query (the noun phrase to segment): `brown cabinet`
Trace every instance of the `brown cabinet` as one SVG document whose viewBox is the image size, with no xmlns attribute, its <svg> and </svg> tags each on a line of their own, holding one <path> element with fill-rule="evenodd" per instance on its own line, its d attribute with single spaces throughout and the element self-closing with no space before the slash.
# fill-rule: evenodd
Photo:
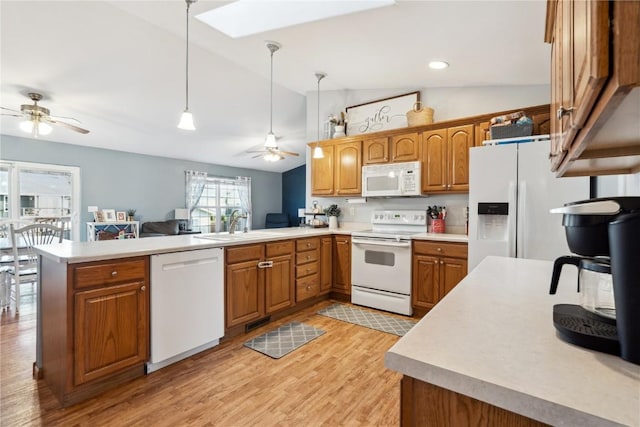
<svg viewBox="0 0 640 427">
<path fill-rule="evenodd" d="M 421 142 L 420 141 L 420 134 L 416 132 L 391 136 L 390 141 L 391 162 L 406 162 L 419 160 Z"/>
<path fill-rule="evenodd" d="M 363 141 L 363 165 L 376 164 L 392 162 L 406 162 L 419 160 L 420 156 L 420 134 L 417 132 L 367 139 Z"/>
<path fill-rule="evenodd" d="M 294 286 L 293 241 L 289 240 L 270 243 L 228 247 L 225 252 L 226 267 L 225 284 L 225 298 L 226 328 L 241 325 L 261 318 L 274 312 L 294 305 Z"/>
<path fill-rule="evenodd" d="M 75 326 L 74 355 L 75 359 L 74 384 L 79 385 L 94 380 L 108 377 L 132 366 L 144 364 L 148 358 L 149 324 L 148 296 L 146 278 L 142 276 L 134 280 L 128 280 L 124 283 L 78 292 L 74 294 L 75 312 Z"/>
<path fill-rule="evenodd" d="M 347 295 L 351 295 L 351 237 L 344 235 L 337 235 L 333 237 L 333 282 L 332 291 L 340 294 Z"/>
<path fill-rule="evenodd" d="M 312 168 L 311 175 L 312 179 L 311 186 L 312 195 L 323 196 L 340 196 L 357 195 L 361 194 L 362 141 L 358 141 L 321 143 L 324 155 L 324 158 L 318 159 L 312 159 Z"/>
<path fill-rule="evenodd" d="M 334 145 L 323 145 L 322 148 L 324 157 L 319 159 L 315 158 L 311 158 L 311 189 L 312 195 L 334 195 Z"/>
<path fill-rule="evenodd" d="M 381 137 L 363 140 L 363 165 L 387 163 L 389 160 L 389 138 L 385 136 L 386 137 Z"/>
<path fill-rule="evenodd" d="M 333 262 L 332 258 L 333 250 L 333 240 L 331 236 L 320 237 L 320 293 L 323 294 L 327 293 L 331 290 L 333 281 Z"/>
<path fill-rule="evenodd" d="M 144 366 L 149 357 L 149 257 L 137 257 L 120 260 L 101 261 L 73 264 L 60 263 L 41 257 L 41 296 L 42 368 L 45 380 L 64 407 L 81 401 L 144 374 Z"/>
<path fill-rule="evenodd" d="M 640 81 L 640 25 L 640 3 L 631 1 L 559 0 L 547 2 L 545 41 L 551 43 L 551 105 L 550 112 L 551 152 L 551 169 L 562 175 L 592 175 L 637 172 L 640 168 L 640 134 L 637 127 L 637 104 Z"/>
<path fill-rule="evenodd" d="M 473 125 L 465 125 L 455 127 L 424 132 L 422 136 L 423 147 L 422 193 L 455 192 L 468 192 L 469 184 L 469 150 L 475 143 Z"/>
<path fill-rule="evenodd" d="M 436 304 L 467 275 L 467 243 L 461 243 L 420 241 L 414 241 L 413 256 L 412 305 L 415 310 L 422 313 L 430 309 Z"/>
<path fill-rule="evenodd" d="M 296 242 L 296 303 L 312 297 L 319 295 L 320 291 L 320 248 L 321 242 L 319 237 L 299 239 Z"/>
<path fill-rule="evenodd" d="M 362 163 L 361 156 L 361 141 L 356 142 L 340 143 L 335 146 L 335 179 L 334 183 L 335 187 L 335 195 L 343 196 L 346 195 L 357 195 L 361 194 L 361 179 L 362 175 L 361 170 Z"/>
</svg>

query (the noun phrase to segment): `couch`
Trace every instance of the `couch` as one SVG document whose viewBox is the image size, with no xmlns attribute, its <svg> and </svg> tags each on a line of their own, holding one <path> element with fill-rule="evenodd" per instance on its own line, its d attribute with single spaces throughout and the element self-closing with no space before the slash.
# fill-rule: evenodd
<svg viewBox="0 0 640 427">
<path fill-rule="evenodd" d="M 139 237 L 143 237 L 164 236 L 171 235 L 194 234 L 199 234 L 201 231 L 193 231 L 188 228 L 189 227 L 188 220 L 182 220 L 170 219 L 172 220 L 150 222 L 146 222 L 142 224 Z"/>
</svg>

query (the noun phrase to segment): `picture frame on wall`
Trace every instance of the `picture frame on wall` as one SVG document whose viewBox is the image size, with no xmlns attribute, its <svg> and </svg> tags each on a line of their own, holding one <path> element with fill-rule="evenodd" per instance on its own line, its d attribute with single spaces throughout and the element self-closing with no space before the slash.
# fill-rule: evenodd
<svg viewBox="0 0 640 427">
<path fill-rule="evenodd" d="M 127 220 L 126 213 L 125 211 L 117 211 L 116 214 L 116 220 L 119 222 L 123 222 Z"/>
<path fill-rule="evenodd" d="M 102 211 L 104 215 L 104 222 L 115 222 L 117 221 L 116 217 L 116 213 L 114 209 L 105 209 Z"/>
<path fill-rule="evenodd" d="M 420 91 L 415 91 L 409 93 L 377 100 L 357 105 L 351 106 L 346 108 L 347 117 L 346 119 L 347 125 L 346 134 L 350 136 L 406 127 L 408 126 L 406 113 L 414 108 L 415 103 L 420 101 Z"/>
<path fill-rule="evenodd" d="M 96 222 L 105 222 L 104 214 L 103 211 L 99 210 L 94 212 L 93 211 L 95 223 Z"/>
</svg>

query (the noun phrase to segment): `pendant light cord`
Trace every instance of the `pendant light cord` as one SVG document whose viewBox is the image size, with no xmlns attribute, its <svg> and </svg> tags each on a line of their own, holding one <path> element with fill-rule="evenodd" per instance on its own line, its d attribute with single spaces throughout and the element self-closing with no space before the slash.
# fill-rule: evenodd
<svg viewBox="0 0 640 427">
<path fill-rule="evenodd" d="M 320 81 L 323 77 L 324 76 L 317 75 L 318 79 L 317 80 L 317 140 L 319 143 L 320 139 Z"/>
<path fill-rule="evenodd" d="M 190 0 L 186 0 L 187 5 L 186 12 L 186 63 L 185 84 L 186 102 L 185 111 L 188 111 L 189 105 L 189 12 L 191 4 Z"/>
<path fill-rule="evenodd" d="M 273 58 L 274 50 L 272 47 L 270 50 L 271 54 L 270 55 L 270 133 L 273 133 L 272 129 L 273 113 Z"/>
</svg>

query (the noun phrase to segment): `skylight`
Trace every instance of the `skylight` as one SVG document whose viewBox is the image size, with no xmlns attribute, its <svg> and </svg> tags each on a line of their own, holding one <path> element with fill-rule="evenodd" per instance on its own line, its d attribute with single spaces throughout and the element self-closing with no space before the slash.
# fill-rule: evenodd
<svg viewBox="0 0 640 427">
<path fill-rule="evenodd" d="M 243 0 L 238 0 L 221 7 L 196 15 L 196 18 L 216 29 L 233 38 L 237 38 L 301 24 L 387 6 L 393 5 L 396 0 L 326 0 L 320 1 L 298 0 L 275 1 Z"/>
</svg>

